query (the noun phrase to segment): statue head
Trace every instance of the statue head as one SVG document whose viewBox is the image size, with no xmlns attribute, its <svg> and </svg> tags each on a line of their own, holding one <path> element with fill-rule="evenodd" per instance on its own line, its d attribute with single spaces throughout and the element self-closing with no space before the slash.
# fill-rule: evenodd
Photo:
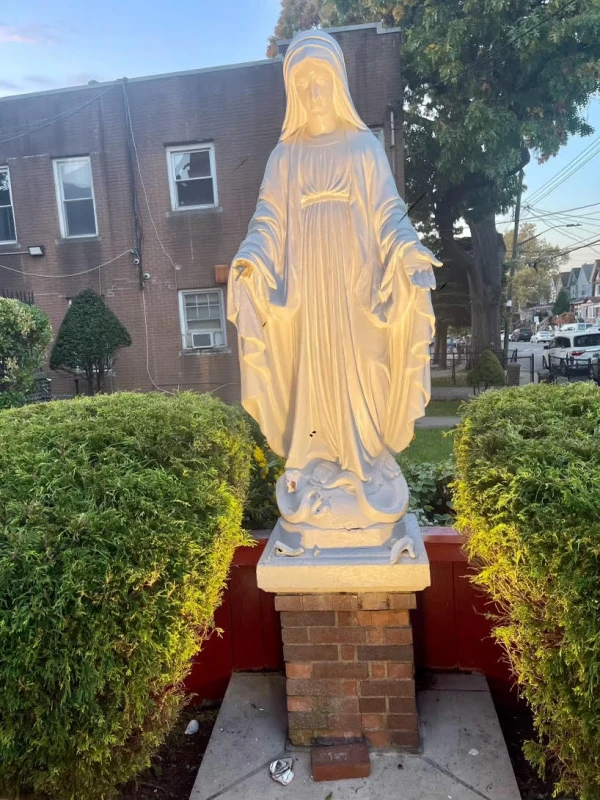
<svg viewBox="0 0 600 800">
<path fill-rule="evenodd" d="M 310 118 L 333 118 L 340 124 L 362 129 L 367 128 L 358 115 L 349 92 L 343 53 L 338 43 L 329 34 L 317 29 L 303 32 L 294 37 L 286 53 L 283 69 L 287 98 L 286 113 L 282 129 L 280 140 L 285 140 L 304 127 Z"/>
</svg>

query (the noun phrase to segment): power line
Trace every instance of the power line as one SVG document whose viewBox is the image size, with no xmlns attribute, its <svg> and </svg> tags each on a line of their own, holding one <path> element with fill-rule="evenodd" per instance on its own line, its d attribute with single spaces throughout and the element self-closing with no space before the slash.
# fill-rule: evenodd
<svg viewBox="0 0 600 800">
<path fill-rule="evenodd" d="M 45 128 L 59 121 L 69 118 L 95 102 L 101 98 L 111 90 L 115 86 L 110 86 L 81 105 L 75 108 L 57 115 L 54 117 L 49 118 L 37 127 L 22 132 L 13 136 L 0 140 L 0 145 L 22 138 Z"/>
<path fill-rule="evenodd" d="M 542 200 L 555 190 L 596 156 L 600 153 L 600 136 L 598 136 L 576 157 L 545 183 L 535 191 L 532 194 L 529 198 L 529 204 L 536 203 Z"/>
<path fill-rule="evenodd" d="M 163 243 L 154 220 L 151 210 L 148 195 L 143 177 L 135 138 L 133 128 L 129 101 L 126 89 L 125 80 L 122 84 L 124 102 L 126 107 L 126 111 L 127 121 L 134 152 L 137 169 L 141 184 L 150 221 L 154 230 L 157 239 L 163 252 L 170 262 L 174 270 L 178 272 L 178 267 L 166 249 Z"/>
<path fill-rule="evenodd" d="M 62 275 L 53 275 L 34 273 L 13 268 L 3 264 L 0 264 L 0 268 L 23 275 L 25 277 L 34 277 L 52 279 L 64 279 L 79 276 L 93 272 L 111 264 L 124 256 L 131 253 L 131 249 L 130 248 L 117 256 L 101 264 L 89 269 L 74 273 Z"/>
</svg>

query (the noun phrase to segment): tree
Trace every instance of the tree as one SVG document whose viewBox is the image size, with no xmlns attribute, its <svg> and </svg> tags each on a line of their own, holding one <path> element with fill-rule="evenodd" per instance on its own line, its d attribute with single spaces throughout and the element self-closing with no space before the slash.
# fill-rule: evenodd
<svg viewBox="0 0 600 800">
<path fill-rule="evenodd" d="M 410 203 L 426 192 L 412 215 L 423 232 L 436 232 L 441 258 L 461 265 L 468 277 L 471 301 L 473 346 L 480 351 L 487 347 L 499 351 L 502 286 L 505 245 L 495 226 L 495 214 L 507 211 L 515 202 L 519 172 L 529 161 L 533 151 L 541 162 L 555 155 L 570 135 L 590 135 L 593 131 L 583 116 L 589 97 L 600 88 L 600 0 L 330 0 L 310 0 L 314 14 L 319 13 L 321 24 L 330 24 L 333 14 L 339 21 L 380 21 L 401 26 L 403 37 L 404 114 L 407 161 L 407 196 Z M 284 0 L 276 34 L 289 36 L 295 32 L 293 13 L 310 1 Z M 472 251 L 467 253 L 457 240 L 463 219 L 471 230 Z"/>
<path fill-rule="evenodd" d="M 118 349 L 131 345 L 131 337 L 120 321 L 99 296 L 91 290 L 85 290 L 74 298 L 62 323 L 50 356 L 50 369 L 61 369 L 77 374 L 83 373 L 87 379 L 88 394 L 102 391 L 106 375 L 113 365 Z"/>
<path fill-rule="evenodd" d="M 14 299 L 0 298 L 0 407 L 23 404 L 33 387 L 34 373 L 42 367 L 46 351 L 50 342 L 52 332 L 48 317 L 39 309 Z"/>
<path fill-rule="evenodd" d="M 504 370 L 497 356 L 491 350 L 486 350 L 482 354 L 476 366 L 467 373 L 467 383 L 478 391 L 483 386 L 485 390 L 494 386 L 504 386 L 506 382 Z"/>
<path fill-rule="evenodd" d="M 553 307 L 552 310 L 553 315 L 557 316 L 569 312 L 570 308 L 570 300 L 568 292 L 563 288 L 559 292 Z"/>
<path fill-rule="evenodd" d="M 529 305 L 545 304 L 549 302 L 551 296 L 552 278 L 558 274 L 561 264 L 566 263 L 568 256 L 562 255 L 560 247 L 553 247 L 545 240 L 535 233 L 535 226 L 531 223 L 525 223 L 520 227 L 518 239 L 518 257 L 513 282 L 513 300 L 515 310 L 522 309 Z M 507 249 L 512 247 L 512 232 L 504 233 L 504 239 Z"/>
</svg>

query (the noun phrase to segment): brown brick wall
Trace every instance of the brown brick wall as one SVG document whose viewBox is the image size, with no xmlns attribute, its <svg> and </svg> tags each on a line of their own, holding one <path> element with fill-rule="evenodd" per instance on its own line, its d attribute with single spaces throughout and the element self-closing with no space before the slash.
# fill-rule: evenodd
<svg viewBox="0 0 600 800">
<path fill-rule="evenodd" d="M 365 594 L 307 595 L 278 595 L 275 600 L 276 609 L 280 610 L 287 680 L 289 731 L 292 743 L 299 746 L 365 740 L 374 748 L 394 748 L 407 751 L 419 750 L 419 738 L 415 698 L 412 633 L 408 611 L 416 606 L 414 594 L 369 593 Z"/>
<path fill-rule="evenodd" d="M 131 333 L 133 345 L 119 354 L 111 388 L 152 390 L 152 381 L 165 390 L 180 388 L 215 392 L 228 401 L 240 397 L 235 329 L 228 324 L 228 348 L 221 352 L 182 352 L 177 290 L 215 287 L 215 264 L 229 264 L 246 232 L 255 204 L 266 161 L 278 138 L 286 102 L 280 59 L 253 64 L 131 80 L 127 86 L 135 139 L 152 218 L 167 251 L 179 269 L 175 270 L 161 248 L 154 231 L 139 178 L 135 179 L 143 231 L 142 269 L 152 275 L 144 290 L 147 336 L 139 272 L 129 254 L 101 270 L 77 277 L 65 277 L 94 267 L 135 246 L 133 212 L 122 82 L 0 99 L 0 163 L 10 167 L 18 245 L 0 246 L 0 263 L 22 271 L 23 276 L 0 269 L 0 287 L 33 290 L 37 304 L 48 313 L 56 331 L 68 307 L 68 299 L 88 286 L 100 292 Z M 402 137 L 397 130 L 395 153 L 390 149 L 389 106 L 401 103 L 399 35 L 361 27 L 335 34 L 344 49 L 352 93 L 359 113 L 369 125 L 386 125 L 385 139 L 399 185 L 403 187 Z M 52 158 L 85 155 L 91 158 L 99 233 L 95 239 L 61 241 L 52 167 Z M 205 141 L 214 141 L 219 204 L 217 209 L 171 212 L 166 146 Z M 8 254 L 41 243 L 47 249 L 44 258 Z M 72 392 L 73 380 L 53 375 L 56 392 Z"/>
</svg>

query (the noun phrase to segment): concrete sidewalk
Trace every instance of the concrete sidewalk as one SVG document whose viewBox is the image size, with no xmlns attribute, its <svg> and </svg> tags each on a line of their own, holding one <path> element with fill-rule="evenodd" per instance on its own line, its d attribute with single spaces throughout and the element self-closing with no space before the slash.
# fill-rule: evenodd
<svg viewBox="0 0 600 800">
<path fill-rule="evenodd" d="M 416 428 L 429 429 L 452 429 L 460 423 L 461 418 L 457 416 L 444 417 L 430 416 L 429 417 L 425 416 L 416 420 L 415 425 Z"/>
<path fill-rule="evenodd" d="M 310 774 L 310 756 L 308 750 L 288 750 L 286 735 L 285 684 L 282 676 L 238 673 L 233 675 L 191 795 L 192 800 L 324 800 L 331 795 L 332 800 L 520 800 L 520 795 L 485 678 L 479 675 L 435 675 L 432 686 L 418 695 L 423 752 L 416 756 L 393 753 L 371 753 L 372 772 L 370 778 L 314 784 Z M 269 778 L 268 763 L 281 756 L 293 756 L 295 779 L 285 788 Z"/>
</svg>

